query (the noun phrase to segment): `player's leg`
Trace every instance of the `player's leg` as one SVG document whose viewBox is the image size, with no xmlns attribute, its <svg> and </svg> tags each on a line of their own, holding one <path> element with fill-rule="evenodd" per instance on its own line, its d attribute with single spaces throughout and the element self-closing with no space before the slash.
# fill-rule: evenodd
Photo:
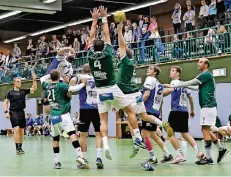
<svg viewBox="0 0 231 177">
<path fill-rule="evenodd" d="M 165 142 L 165 139 L 162 133 L 160 126 L 157 126 L 157 128 L 156 132 L 159 137 L 160 137 L 163 142 Z"/>
<path fill-rule="evenodd" d="M 103 169 L 104 167 L 102 160 L 102 146 L 103 148 L 102 136 L 100 130 L 100 119 L 98 111 L 99 110 L 93 109 L 91 111 L 91 121 L 94 127 L 96 138 L 96 165 L 98 169 Z"/>
<path fill-rule="evenodd" d="M 218 153 L 219 151 L 218 156 L 217 163 L 219 163 L 225 156 L 229 151 L 229 150 L 225 148 L 221 145 L 220 141 L 218 141 L 217 137 L 210 131 L 211 138 L 214 145 L 218 148 Z"/>
<path fill-rule="evenodd" d="M 173 160 L 173 157 L 169 152 L 165 144 L 157 134 L 156 131 L 156 126 L 158 126 L 154 124 L 150 125 L 152 126 L 152 131 L 150 131 L 150 136 L 157 144 L 161 149 L 163 151 L 164 155 L 163 160 L 162 158 L 161 163 L 169 162 Z"/>
<path fill-rule="evenodd" d="M 21 154 L 24 154 L 25 153 L 23 149 L 22 150 L 22 146 L 24 139 L 24 130 L 26 126 L 25 114 L 24 111 L 16 113 L 18 114 L 19 125 L 18 134 L 19 132 L 18 139 L 18 148 Z"/>
<path fill-rule="evenodd" d="M 74 126 L 71 118 L 70 113 L 65 113 L 67 114 L 61 115 L 62 121 L 63 130 L 68 134 L 71 140 L 73 147 L 74 147 L 77 158 L 76 162 L 77 161 L 80 165 L 82 165 L 83 170 L 84 169 L 88 169 L 89 167 L 87 162 L 84 158 L 81 150 L 80 144 L 77 138 L 77 135 L 76 135 Z"/>
<path fill-rule="evenodd" d="M 178 163 L 186 161 L 185 157 L 182 150 L 181 150 L 179 142 L 177 138 L 175 137 L 175 133 L 174 134 L 172 137 L 169 138 L 169 139 L 172 145 L 176 151 L 176 156 L 173 160 L 172 163 L 174 164 L 178 164 Z M 171 111 L 169 115 L 168 121 L 170 125 L 173 129 L 174 133 L 175 132 L 179 132 L 181 129 L 181 122 L 179 122 L 179 120 L 181 117 L 181 115 L 179 115 L 179 112 L 173 111 Z"/>
<path fill-rule="evenodd" d="M 53 144 L 52 142 L 53 146 L 53 149 L 55 162 L 54 167 L 56 169 L 61 169 L 61 165 L 60 152 L 59 143 L 60 139 L 60 135 L 56 135 L 58 136 L 53 137 Z M 55 129 L 53 128 L 52 128 L 53 130 Z"/>
</svg>

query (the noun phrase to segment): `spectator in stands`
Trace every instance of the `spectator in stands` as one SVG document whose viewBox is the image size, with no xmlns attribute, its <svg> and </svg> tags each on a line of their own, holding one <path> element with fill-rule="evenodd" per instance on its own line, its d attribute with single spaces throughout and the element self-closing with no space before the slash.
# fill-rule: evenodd
<svg viewBox="0 0 231 177">
<path fill-rule="evenodd" d="M 216 0 L 211 0 L 211 4 L 209 6 L 209 27 L 212 27 L 216 25 L 217 10 L 216 5 Z"/>
<path fill-rule="evenodd" d="M 136 25 L 138 24 L 134 23 L 133 24 L 133 29 L 132 36 L 133 34 L 132 38 L 132 42 L 133 42 L 132 46 L 133 48 L 137 48 L 136 42 L 140 42 L 139 41 L 141 37 L 141 28 Z"/>
<path fill-rule="evenodd" d="M 44 121 L 44 124 L 42 126 L 42 134 L 46 136 L 48 136 L 50 134 L 51 130 L 51 121 L 49 117 L 47 116 Z"/>
<path fill-rule="evenodd" d="M 148 28 L 148 31 L 151 33 L 153 29 L 157 30 L 158 28 L 158 24 L 155 17 L 153 15 L 150 19 L 150 23 L 151 22 Z"/>
<path fill-rule="evenodd" d="M 41 38 L 41 41 L 38 47 L 38 55 L 41 57 L 46 57 L 49 53 L 49 47 L 48 43 L 46 39 L 46 37 L 44 34 Z"/>
<path fill-rule="evenodd" d="M 17 45 L 17 43 L 14 43 L 13 54 L 13 55 L 15 58 L 19 58 L 21 54 L 21 50 Z"/>
<path fill-rule="evenodd" d="M 216 35 L 216 33 L 214 29 L 210 29 L 209 28 L 208 33 L 205 37 L 204 44 L 204 50 L 205 56 L 210 55 L 216 54 L 216 52 L 220 52 L 219 53 L 221 52 L 217 50 L 219 49 L 218 46 L 218 39 Z"/>
<path fill-rule="evenodd" d="M 11 67 L 11 64 L 13 57 L 11 54 L 10 50 L 7 50 L 5 57 L 5 61 L 4 65 L 9 68 Z"/>
<path fill-rule="evenodd" d="M 225 27 L 226 26 L 221 25 L 223 26 L 220 26 L 219 31 L 219 35 L 218 40 L 219 38 L 219 48 L 223 54 L 227 48 L 230 52 L 230 47 L 231 43 L 230 38 L 230 33 L 228 32 L 227 31 Z"/>
<path fill-rule="evenodd" d="M 74 41 L 73 46 L 75 53 L 78 53 L 80 49 L 80 44 L 77 37 L 76 39 L 75 37 Z"/>
<path fill-rule="evenodd" d="M 187 10 L 189 10 L 184 14 L 183 19 L 185 21 L 186 31 L 192 31 L 193 29 L 193 20 L 195 17 L 195 12 L 193 11 L 191 6 L 187 6 Z"/>
<path fill-rule="evenodd" d="M 0 55 L 0 66 L 2 66 L 4 64 L 5 58 L 4 54 L 1 52 Z"/>
<path fill-rule="evenodd" d="M 11 69 L 12 79 L 12 81 L 14 77 L 15 78 L 19 77 L 20 72 L 19 74 L 19 67 L 18 69 L 16 64 L 13 64 L 13 67 Z"/>
<path fill-rule="evenodd" d="M 40 134 L 41 136 L 41 133 L 43 122 L 42 116 L 39 114 L 38 114 L 34 121 L 33 125 L 34 129 L 34 134 L 35 136 L 37 132 L 39 136 Z"/>
<path fill-rule="evenodd" d="M 61 43 L 62 47 L 66 47 L 68 43 L 68 41 L 66 37 L 66 35 L 62 35 L 62 39 Z"/>
<path fill-rule="evenodd" d="M 171 18 L 172 18 L 173 25 L 175 34 L 181 33 L 181 5 L 178 3 L 176 3 L 174 9 L 174 11 Z"/>
<path fill-rule="evenodd" d="M 62 46 L 58 39 L 57 39 L 56 35 L 52 35 L 51 47 L 51 51 L 50 52 L 52 56 L 56 56 L 57 54 L 57 53 Z"/>
<path fill-rule="evenodd" d="M 127 25 L 128 29 L 132 31 L 133 29 L 132 30 L 132 25 L 131 20 L 127 20 L 126 23 L 126 27 Z"/>
<path fill-rule="evenodd" d="M 86 45 L 86 41 L 88 36 L 87 35 L 85 32 L 85 29 L 82 29 L 81 32 L 81 40 L 80 47 L 80 51 L 83 51 Z"/>
<path fill-rule="evenodd" d="M 145 18 L 144 16 L 144 21 L 142 29 L 143 28 L 149 29 L 148 28 L 150 24 L 149 19 L 149 18 L 147 15 Z"/>
<path fill-rule="evenodd" d="M 197 47 L 196 44 L 196 39 L 193 39 L 192 33 L 191 35 L 189 32 L 186 34 L 186 39 L 184 40 L 186 45 L 185 46 L 185 53 L 187 57 L 187 58 L 191 58 L 192 57 L 191 53 L 194 52 L 196 52 Z"/>
<path fill-rule="evenodd" d="M 179 40 L 177 35 L 174 35 L 173 43 L 173 47 L 171 51 L 171 54 L 173 58 L 182 58 L 184 53 L 184 45 L 183 41 Z"/>
<path fill-rule="evenodd" d="M 150 34 L 147 30 L 146 26 L 145 28 L 144 26 L 142 29 L 142 35 L 140 41 L 142 42 L 140 44 L 141 48 L 140 46 L 141 52 L 141 61 L 144 61 L 146 58 L 146 47 L 145 43 L 148 38 L 149 38 Z"/>
<path fill-rule="evenodd" d="M 67 37 L 67 44 L 68 46 L 72 45 L 74 41 L 72 29 L 69 28 L 67 32 L 66 39 Z"/>
<path fill-rule="evenodd" d="M 225 24 L 225 20 L 226 16 L 225 15 L 226 9 L 224 4 L 224 0 L 216 0 L 217 13 L 218 23 L 219 21 L 218 25 L 224 25 Z"/>
<path fill-rule="evenodd" d="M 26 51 L 26 56 L 29 56 L 37 54 L 36 53 L 36 45 L 34 44 L 33 43 L 32 39 L 28 39 L 28 45 Z"/>
<path fill-rule="evenodd" d="M 33 130 L 33 120 L 28 113 L 27 115 L 26 113 L 25 119 L 26 117 L 26 134 L 27 136 L 31 135 L 31 134 Z"/>
<path fill-rule="evenodd" d="M 110 26 L 109 30 L 111 41 L 113 41 L 113 37 L 115 32 L 115 23 L 112 22 Z"/>
<path fill-rule="evenodd" d="M 125 26 L 124 38 L 127 43 L 133 42 L 132 41 L 132 30 L 130 30 L 128 26 Z"/>
<path fill-rule="evenodd" d="M 143 27 L 144 21 L 143 16 L 144 15 L 140 14 L 137 22 L 139 28 L 142 29 Z"/>
<path fill-rule="evenodd" d="M 207 28 L 208 26 L 208 22 L 209 8 L 206 4 L 205 0 L 201 0 L 201 4 L 202 6 L 200 8 L 199 17 L 201 20 L 201 26 L 199 26 L 203 29 L 203 28 Z M 205 36 L 207 34 L 207 30 L 203 30 L 203 36 Z"/>
</svg>

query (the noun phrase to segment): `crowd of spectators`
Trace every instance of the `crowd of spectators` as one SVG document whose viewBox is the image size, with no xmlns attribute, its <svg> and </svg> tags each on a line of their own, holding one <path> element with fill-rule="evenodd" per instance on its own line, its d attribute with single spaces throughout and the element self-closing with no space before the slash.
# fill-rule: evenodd
<svg viewBox="0 0 231 177">
<path fill-rule="evenodd" d="M 157 22 L 155 16 L 147 16 L 139 15 L 137 20 L 130 20 L 129 16 L 124 25 L 124 37 L 130 48 L 138 48 L 139 54 L 135 53 L 134 54 L 139 56 L 138 60 L 142 62 L 151 57 L 146 53 L 151 53 L 153 62 L 157 62 L 161 56 L 171 55 L 171 58 L 178 58 L 185 57 L 190 58 L 190 54 L 197 52 L 203 48 L 203 52 L 206 54 L 211 53 L 220 53 L 224 52 L 226 48 L 230 46 L 230 37 L 223 25 L 224 25 L 230 22 L 231 7 L 231 0 L 211 0 L 209 1 L 201 0 L 201 5 L 199 9 L 196 8 L 190 0 L 186 0 L 184 4 L 176 3 L 171 17 L 173 30 L 171 33 L 172 37 L 167 42 L 173 42 L 170 46 L 166 42 L 166 30 L 162 29 L 162 24 Z M 46 62 L 41 58 L 53 58 L 61 47 L 73 47 L 76 53 L 76 58 L 80 57 L 87 48 L 87 43 L 89 35 L 89 25 L 80 29 L 68 29 L 65 35 L 59 36 L 53 35 L 51 40 L 44 35 L 40 36 L 36 42 L 29 38 L 25 54 L 22 54 L 20 47 L 15 43 L 12 52 L 9 50 L 4 54 L 0 52 L 0 82 L 5 82 L 14 77 L 19 76 L 26 79 L 30 76 L 30 69 L 36 66 L 38 76 L 43 75 L 46 71 L 47 66 L 50 61 Z M 109 28 L 111 40 L 116 53 L 118 49 L 118 35 L 116 25 L 114 22 L 110 22 Z M 96 38 L 100 39 L 104 39 L 104 35 L 101 29 L 101 23 L 98 23 Z M 190 40 L 194 38 L 200 36 L 204 38 L 199 41 Z M 147 46 L 154 46 L 151 51 L 147 51 Z M 201 34 L 199 36 L 194 30 L 200 30 Z M 34 62 L 39 59 L 39 64 Z M 24 62 L 23 66 L 19 64 Z M 180 6 L 185 7 L 183 10 Z M 210 30 L 207 28 L 213 28 Z"/>
</svg>

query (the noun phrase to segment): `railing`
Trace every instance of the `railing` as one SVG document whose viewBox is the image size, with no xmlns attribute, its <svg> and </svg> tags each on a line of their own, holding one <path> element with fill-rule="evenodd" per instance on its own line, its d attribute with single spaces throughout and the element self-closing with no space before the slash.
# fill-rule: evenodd
<svg viewBox="0 0 231 177">
<path fill-rule="evenodd" d="M 207 57 L 220 55 L 231 54 L 231 32 L 223 33 L 208 36 L 201 36 L 194 38 L 190 38 L 173 42 L 168 42 L 162 43 L 161 38 L 157 39 L 153 39 L 130 44 L 130 46 L 134 52 L 134 59 L 137 61 L 138 65 L 143 65 L 148 64 L 168 62 L 198 58 L 203 57 Z M 31 71 L 33 66 L 25 64 L 27 62 L 23 62 L 18 65 L 18 68 L 14 68 L 13 66 L 5 67 L 5 69 L 0 70 L 0 83 L 11 83 L 14 77 L 21 77 L 25 80 L 31 79 Z M 31 63 L 37 63 L 34 69 L 38 77 L 43 76 L 46 72 L 48 66 L 53 58 L 46 58 L 38 59 L 28 62 Z M 78 72 L 83 64 L 87 63 L 86 51 L 77 54 L 76 58 L 72 63 L 74 71 Z M 117 52 L 118 46 L 113 46 L 116 60 L 114 61 L 118 61 L 116 56 Z M 117 65 L 115 62 L 115 68 Z"/>
</svg>

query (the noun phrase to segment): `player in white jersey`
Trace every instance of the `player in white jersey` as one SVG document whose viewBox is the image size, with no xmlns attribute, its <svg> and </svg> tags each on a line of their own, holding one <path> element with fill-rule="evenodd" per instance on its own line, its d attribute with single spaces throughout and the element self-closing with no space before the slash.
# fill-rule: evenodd
<svg viewBox="0 0 231 177">
<path fill-rule="evenodd" d="M 160 73 L 160 69 L 157 65 L 153 65 L 148 68 L 147 73 L 147 77 L 143 85 L 142 91 L 143 93 L 143 99 L 147 113 L 147 114 L 152 115 L 158 118 L 160 115 L 160 109 L 162 104 L 163 98 L 164 88 L 161 83 L 157 80 L 157 78 Z M 158 163 L 157 159 L 155 157 L 154 153 L 152 149 L 152 146 L 149 139 L 149 136 L 159 145 L 164 153 L 164 159 L 161 160 L 162 163 L 171 161 L 173 158 L 171 154 L 168 151 L 164 143 L 161 139 L 156 133 L 157 125 L 149 122 L 143 121 L 142 122 L 142 134 L 146 144 L 150 153 L 151 158 L 149 160 L 150 163 L 154 164 Z"/>
<path fill-rule="evenodd" d="M 188 106 L 188 102 L 189 100 L 191 110 L 190 113 L 191 118 L 195 117 L 194 116 L 194 103 L 191 94 L 187 88 L 170 88 L 165 90 L 164 95 L 165 96 L 169 96 L 167 95 L 171 94 L 171 113 L 170 111 L 168 122 L 169 120 L 170 125 L 173 129 L 174 132 L 177 132 L 181 133 L 182 137 L 193 147 L 196 153 L 196 157 L 197 157 L 199 161 L 204 155 L 200 153 L 197 145 L 194 139 L 188 132 L 188 121 L 189 117 Z M 174 134 L 171 138 L 170 136 L 170 141 L 172 144 L 177 153 L 177 156 L 173 159 L 172 164 L 177 164 L 181 162 L 185 162 L 186 160 L 182 150 L 181 151 L 179 142 L 175 136 L 175 133 Z M 172 66 L 170 72 L 170 77 L 172 80 L 170 84 L 171 85 L 181 83 L 180 79 L 180 75 L 182 71 L 182 69 L 178 66 Z"/>
<path fill-rule="evenodd" d="M 96 152 L 97 150 L 96 159 L 96 164 L 98 169 L 102 169 L 104 166 L 102 162 L 102 137 L 100 131 L 100 119 L 98 111 L 97 100 L 97 95 L 94 77 L 90 74 L 90 68 L 89 64 L 85 64 L 83 67 L 83 74 L 78 74 L 77 77 L 73 77 L 71 80 L 71 85 L 75 85 L 78 81 L 86 77 L 87 81 L 87 82 L 86 86 L 82 88 L 79 92 L 80 110 L 80 123 L 78 128 L 80 132 L 80 136 L 81 148 L 84 155 L 84 157 L 86 157 L 87 149 L 87 140 L 89 128 L 91 123 L 93 124 L 95 130 L 96 140 Z"/>
</svg>

